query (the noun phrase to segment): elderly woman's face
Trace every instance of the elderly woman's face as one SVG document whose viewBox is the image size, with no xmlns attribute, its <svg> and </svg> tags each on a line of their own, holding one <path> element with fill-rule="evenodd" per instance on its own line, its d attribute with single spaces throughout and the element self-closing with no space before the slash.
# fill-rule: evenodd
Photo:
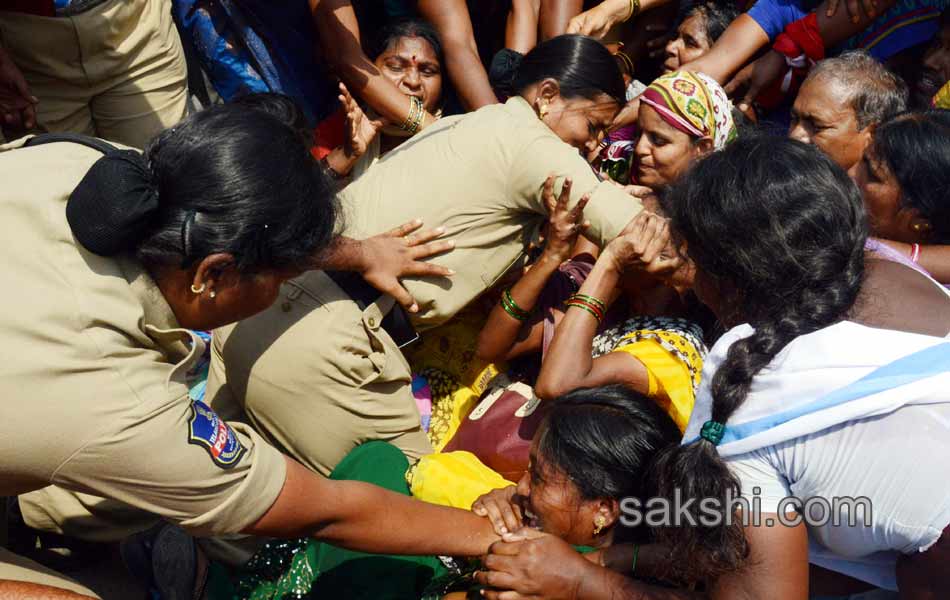
<svg viewBox="0 0 950 600">
<path fill-rule="evenodd" d="M 681 66 L 697 59 L 706 54 L 711 47 L 711 43 L 707 35 L 706 18 L 701 11 L 694 11 L 688 18 L 684 19 L 677 29 L 676 36 L 668 42 L 665 48 L 666 59 L 663 65 L 664 73 L 670 73 L 678 70 Z"/>
<path fill-rule="evenodd" d="M 637 183 L 655 190 L 673 183 L 677 179 L 687 170 L 692 161 L 702 155 L 702 145 L 695 143 L 690 135 L 677 129 L 665 121 L 653 107 L 641 101 L 638 113 L 638 124 L 640 128 L 640 136 L 635 149 L 637 161 Z"/>
<path fill-rule="evenodd" d="M 578 489 L 565 472 L 537 455 L 537 434 L 531 450 L 528 470 L 518 483 L 517 494 L 523 498 L 527 525 L 556 536 L 574 545 L 594 545 L 594 520 L 596 515 L 597 503 L 583 500 Z"/>
<path fill-rule="evenodd" d="M 406 95 L 418 97 L 423 103 L 427 111 L 435 113 L 440 103 L 442 92 L 442 79 L 441 66 L 434 50 L 427 40 L 419 37 L 400 37 L 376 59 L 375 64 L 382 74 L 394 83 L 399 90 Z"/>
<path fill-rule="evenodd" d="M 874 156 L 869 148 L 850 172 L 861 192 L 872 235 L 898 241 L 904 241 L 910 243 L 924 241 L 913 239 L 906 212 L 901 210 L 900 186 L 886 162 Z"/>
<path fill-rule="evenodd" d="M 842 168 L 848 170 L 855 166 L 861 158 L 870 140 L 870 127 L 859 128 L 857 117 L 849 102 L 849 94 L 842 86 L 822 76 L 808 81 L 802 86 L 791 110 L 791 124 L 788 137 L 809 144 L 814 144 Z"/>
</svg>

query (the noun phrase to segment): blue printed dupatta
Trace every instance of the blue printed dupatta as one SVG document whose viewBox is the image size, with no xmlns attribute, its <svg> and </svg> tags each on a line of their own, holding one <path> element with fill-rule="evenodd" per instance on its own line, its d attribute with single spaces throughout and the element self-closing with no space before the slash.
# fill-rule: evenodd
<svg viewBox="0 0 950 600">
<path fill-rule="evenodd" d="M 868 327 L 845 321 L 795 339 L 754 379 L 748 397 L 730 418 L 718 450 L 722 457 L 736 456 L 824 430 L 844 422 L 886 414 L 906 405 L 950 403 L 950 344 L 945 339 Z M 707 357 L 693 412 L 684 437 L 684 444 L 698 440 L 702 424 L 711 418 L 712 397 L 710 389 L 713 375 L 724 360 L 731 344 L 754 333 L 750 325 L 741 325 L 727 332 L 714 346 Z"/>
<path fill-rule="evenodd" d="M 337 106 L 335 84 L 324 65 L 316 60 L 316 36 L 307 0 L 173 0 L 173 13 L 188 54 L 197 60 L 219 95 L 226 101 L 254 92 L 277 92 L 292 97 L 303 110 L 312 125 L 323 119 Z"/>
</svg>

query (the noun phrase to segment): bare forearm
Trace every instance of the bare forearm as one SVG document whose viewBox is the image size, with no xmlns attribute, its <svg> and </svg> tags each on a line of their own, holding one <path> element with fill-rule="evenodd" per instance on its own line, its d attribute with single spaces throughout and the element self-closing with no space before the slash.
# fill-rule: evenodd
<svg viewBox="0 0 950 600">
<path fill-rule="evenodd" d="M 755 53 L 769 42 L 768 36 L 759 24 L 747 14 L 742 14 L 732 23 L 727 28 L 709 51 L 704 56 L 685 65 L 685 69 L 704 73 L 724 85 Z"/>
<path fill-rule="evenodd" d="M 379 114 L 394 123 L 402 123 L 409 113 L 410 101 L 390 80 L 383 76 L 362 50 L 359 26 L 350 0 L 310 0 L 311 11 L 321 44 L 323 55 L 352 93 L 364 100 Z M 433 122 L 431 115 L 426 115 L 423 126 Z"/>
<path fill-rule="evenodd" d="M 497 98 L 491 88 L 486 71 L 480 60 L 467 5 L 464 0 L 419 0 L 418 11 L 436 28 L 442 39 L 447 70 L 465 109 L 470 111 L 497 102 Z"/>
<path fill-rule="evenodd" d="M 0 600 L 91 600 L 91 596 L 82 595 L 61 588 L 26 582 L 16 581 L 0 580 Z"/>
<path fill-rule="evenodd" d="M 506 48 L 525 54 L 537 44 L 537 40 L 540 0 L 512 0 L 506 26 Z"/>
<path fill-rule="evenodd" d="M 348 176 L 359 157 L 348 155 L 342 147 L 337 147 L 328 154 L 326 158 L 327 165 L 339 176 Z"/>
<path fill-rule="evenodd" d="M 566 33 L 568 24 L 572 18 L 578 15 L 583 9 L 583 0 L 542 0 L 542 7 L 540 18 L 540 26 L 542 39 L 546 40 Z"/>
<path fill-rule="evenodd" d="M 476 354 L 480 359 L 491 362 L 507 357 L 525 323 L 508 314 L 499 302 L 493 309 L 479 337 Z M 547 283 L 560 265 L 559 261 L 543 255 L 510 290 L 512 298 L 519 307 L 527 312 L 533 311 Z"/>
<path fill-rule="evenodd" d="M 366 552 L 417 555 L 477 556 L 486 553 L 490 544 L 497 540 L 489 521 L 470 512 L 427 503 L 372 485 L 354 481 L 332 481 L 313 473 L 294 461 L 287 459 L 287 479 L 279 497 L 265 515 L 244 533 L 284 538 L 308 536 L 343 547 Z"/>
<path fill-rule="evenodd" d="M 477 49 L 466 44 L 457 44 L 451 45 L 447 44 L 445 50 L 447 70 L 454 84 L 464 108 L 470 111 L 498 102 L 489 82 L 487 73 L 478 56 Z"/>
<path fill-rule="evenodd" d="M 877 0 L 878 12 L 873 16 L 866 14 L 863 10 L 859 10 L 859 14 L 856 21 L 844 6 L 839 5 L 834 15 L 830 17 L 827 16 L 828 1 L 824 0 L 816 10 L 819 31 L 826 48 L 830 48 L 865 30 L 878 16 L 896 4 L 896 0 Z"/>
<path fill-rule="evenodd" d="M 536 385 L 538 396 L 547 397 L 555 396 L 581 385 L 590 372 L 593 362 L 591 350 L 598 323 L 594 317 L 582 308 L 568 309 L 558 326 L 542 366 Z M 613 298 L 620 277 L 615 269 L 610 266 L 610 261 L 603 258 L 598 261 L 580 289 L 579 293 L 597 298 L 607 303 Z"/>
</svg>

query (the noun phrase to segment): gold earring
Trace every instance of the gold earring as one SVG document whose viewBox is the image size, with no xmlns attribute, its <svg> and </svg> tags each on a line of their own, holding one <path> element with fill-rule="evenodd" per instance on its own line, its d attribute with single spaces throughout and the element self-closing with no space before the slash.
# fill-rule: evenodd
<svg viewBox="0 0 950 600">
<path fill-rule="evenodd" d="M 206 283 L 202 282 L 201 287 L 196 287 L 193 283 L 191 286 L 191 292 L 195 294 L 200 294 L 204 292 L 206 288 L 205 284 Z"/>
<path fill-rule="evenodd" d="M 602 531 L 606 524 L 606 518 L 600 514 L 595 517 L 594 522 L 594 527 L 593 534 L 598 535 Z"/>
<path fill-rule="evenodd" d="M 548 105 L 544 104 L 540 106 L 539 111 L 539 117 L 543 119 L 548 113 Z"/>
</svg>

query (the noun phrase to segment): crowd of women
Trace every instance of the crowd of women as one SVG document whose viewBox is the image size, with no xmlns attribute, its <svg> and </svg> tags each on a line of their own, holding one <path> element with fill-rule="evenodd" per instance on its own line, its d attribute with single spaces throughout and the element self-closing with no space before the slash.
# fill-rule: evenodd
<svg viewBox="0 0 950 600">
<path fill-rule="evenodd" d="M 117 545 L 126 568 L 156 598 L 639 599 L 840 598 L 877 589 L 907 600 L 950 596 L 950 473 L 939 458 L 950 447 L 950 14 L 940 0 L 757 0 L 610 0 L 210 2 L 182 0 L 0 2 L 0 189 L 8 293 L 0 311 L 0 333 L 7 345 L 0 374 L 0 494 L 7 496 L 0 548 L 0 598 L 108 598 L 33 561 L 64 545 L 76 557 Z M 76 55 L 40 46 L 47 29 L 76 43 Z"/>
</svg>

